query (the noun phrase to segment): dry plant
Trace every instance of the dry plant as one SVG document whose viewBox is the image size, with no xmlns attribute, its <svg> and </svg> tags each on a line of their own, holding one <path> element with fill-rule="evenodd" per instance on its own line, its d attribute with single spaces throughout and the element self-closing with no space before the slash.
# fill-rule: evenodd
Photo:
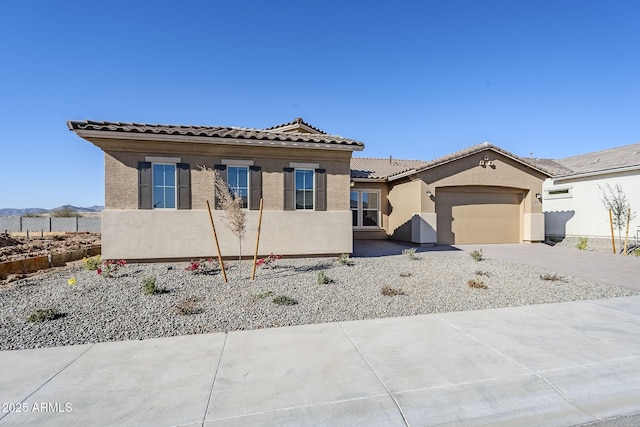
<svg viewBox="0 0 640 427">
<path fill-rule="evenodd" d="M 486 289 L 488 288 L 486 284 L 480 280 L 474 279 L 470 279 L 467 283 L 469 287 L 473 288 Z"/>
<path fill-rule="evenodd" d="M 247 220 L 247 213 L 242 207 L 243 202 L 241 197 L 232 193 L 218 172 L 211 169 L 205 166 L 199 165 L 200 170 L 213 174 L 215 186 L 215 195 L 217 204 L 223 212 L 222 219 L 225 225 L 238 238 L 239 244 L 239 266 L 242 258 L 242 237 L 245 233 Z M 240 266 L 237 273 L 241 275 Z"/>
</svg>

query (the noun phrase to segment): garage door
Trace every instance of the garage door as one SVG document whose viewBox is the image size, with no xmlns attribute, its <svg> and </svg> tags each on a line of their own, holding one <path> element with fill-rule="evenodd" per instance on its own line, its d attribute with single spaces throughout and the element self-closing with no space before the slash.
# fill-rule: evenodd
<svg viewBox="0 0 640 427">
<path fill-rule="evenodd" d="M 521 192 L 475 191 L 456 191 L 436 190 L 437 232 L 438 244 L 470 244 L 493 243 L 520 243 L 520 225 L 521 221 L 520 204 L 523 196 Z"/>
</svg>

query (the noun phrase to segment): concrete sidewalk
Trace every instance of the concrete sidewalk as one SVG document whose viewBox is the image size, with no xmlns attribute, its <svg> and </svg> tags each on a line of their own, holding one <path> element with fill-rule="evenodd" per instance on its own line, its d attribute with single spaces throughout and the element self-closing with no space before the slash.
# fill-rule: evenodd
<svg viewBox="0 0 640 427">
<path fill-rule="evenodd" d="M 640 412 L 640 296 L 624 298 L 337 323 L 236 332 L 30 350 L 0 352 L 0 425 L 134 425 L 138 426 L 207 425 L 216 426 L 279 425 L 290 426 L 313 425 L 411 426 L 434 425 L 572 426 Z"/>
</svg>

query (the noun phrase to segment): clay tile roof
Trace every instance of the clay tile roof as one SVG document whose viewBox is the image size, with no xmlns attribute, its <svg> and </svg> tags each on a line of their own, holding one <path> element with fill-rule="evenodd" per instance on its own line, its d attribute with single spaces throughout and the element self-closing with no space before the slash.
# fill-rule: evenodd
<svg viewBox="0 0 640 427">
<path fill-rule="evenodd" d="M 289 142 L 310 143 L 316 143 L 332 145 L 345 145 L 360 149 L 365 146 L 362 142 L 334 135 L 323 133 L 304 133 L 280 132 L 269 130 L 233 127 L 211 126 L 176 125 L 148 124 L 100 121 L 84 120 L 86 121 L 68 121 L 67 125 L 70 130 L 74 131 L 89 130 L 122 133 L 158 134 L 172 136 L 190 136 L 220 138 L 247 139 Z"/>
<path fill-rule="evenodd" d="M 317 133 L 321 134 L 325 134 L 327 133 L 323 131 L 314 126 L 311 125 L 303 120 L 302 118 L 298 117 L 293 120 L 293 121 L 270 127 L 265 129 L 266 130 L 277 130 L 281 128 L 294 127 L 296 127 L 300 125 L 303 125 L 313 130 Z"/>
<path fill-rule="evenodd" d="M 381 179 L 387 179 L 393 176 L 416 169 L 420 166 L 425 164 L 425 161 L 415 160 L 402 160 L 390 158 L 367 158 L 353 157 L 351 160 L 351 178 L 358 178 Z"/>
<path fill-rule="evenodd" d="M 567 170 L 562 175 L 579 174 L 603 171 L 628 167 L 640 166 L 640 143 L 633 144 L 615 148 L 554 160 L 562 166 Z"/>
</svg>

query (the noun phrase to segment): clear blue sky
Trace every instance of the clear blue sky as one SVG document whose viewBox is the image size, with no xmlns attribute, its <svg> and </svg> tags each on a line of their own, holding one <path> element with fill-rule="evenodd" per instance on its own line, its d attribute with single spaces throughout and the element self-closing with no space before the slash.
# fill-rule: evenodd
<svg viewBox="0 0 640 427">
<path fill-rule="evenodd" d="M 640 142 L 640 1 L 544 0 L 529 1 L 457 0 L 376 2 L 372 1 L 155 1 L 56 1 L 8 0 L 0 3 L 0 208 L 55 207 L 65 204 L 84 206 L 104 204 L 103 156 L 100 150 L 66 129 L 66 120 L 82 119 L 157 123 L 236 126 L 262 128 L 300 118 L 328 132 L 363 141 L 367 148 L 356 156 L 405 158 L 429 160 L 487 140 L 520 156 L 557 158 Z"/>
</svg>

